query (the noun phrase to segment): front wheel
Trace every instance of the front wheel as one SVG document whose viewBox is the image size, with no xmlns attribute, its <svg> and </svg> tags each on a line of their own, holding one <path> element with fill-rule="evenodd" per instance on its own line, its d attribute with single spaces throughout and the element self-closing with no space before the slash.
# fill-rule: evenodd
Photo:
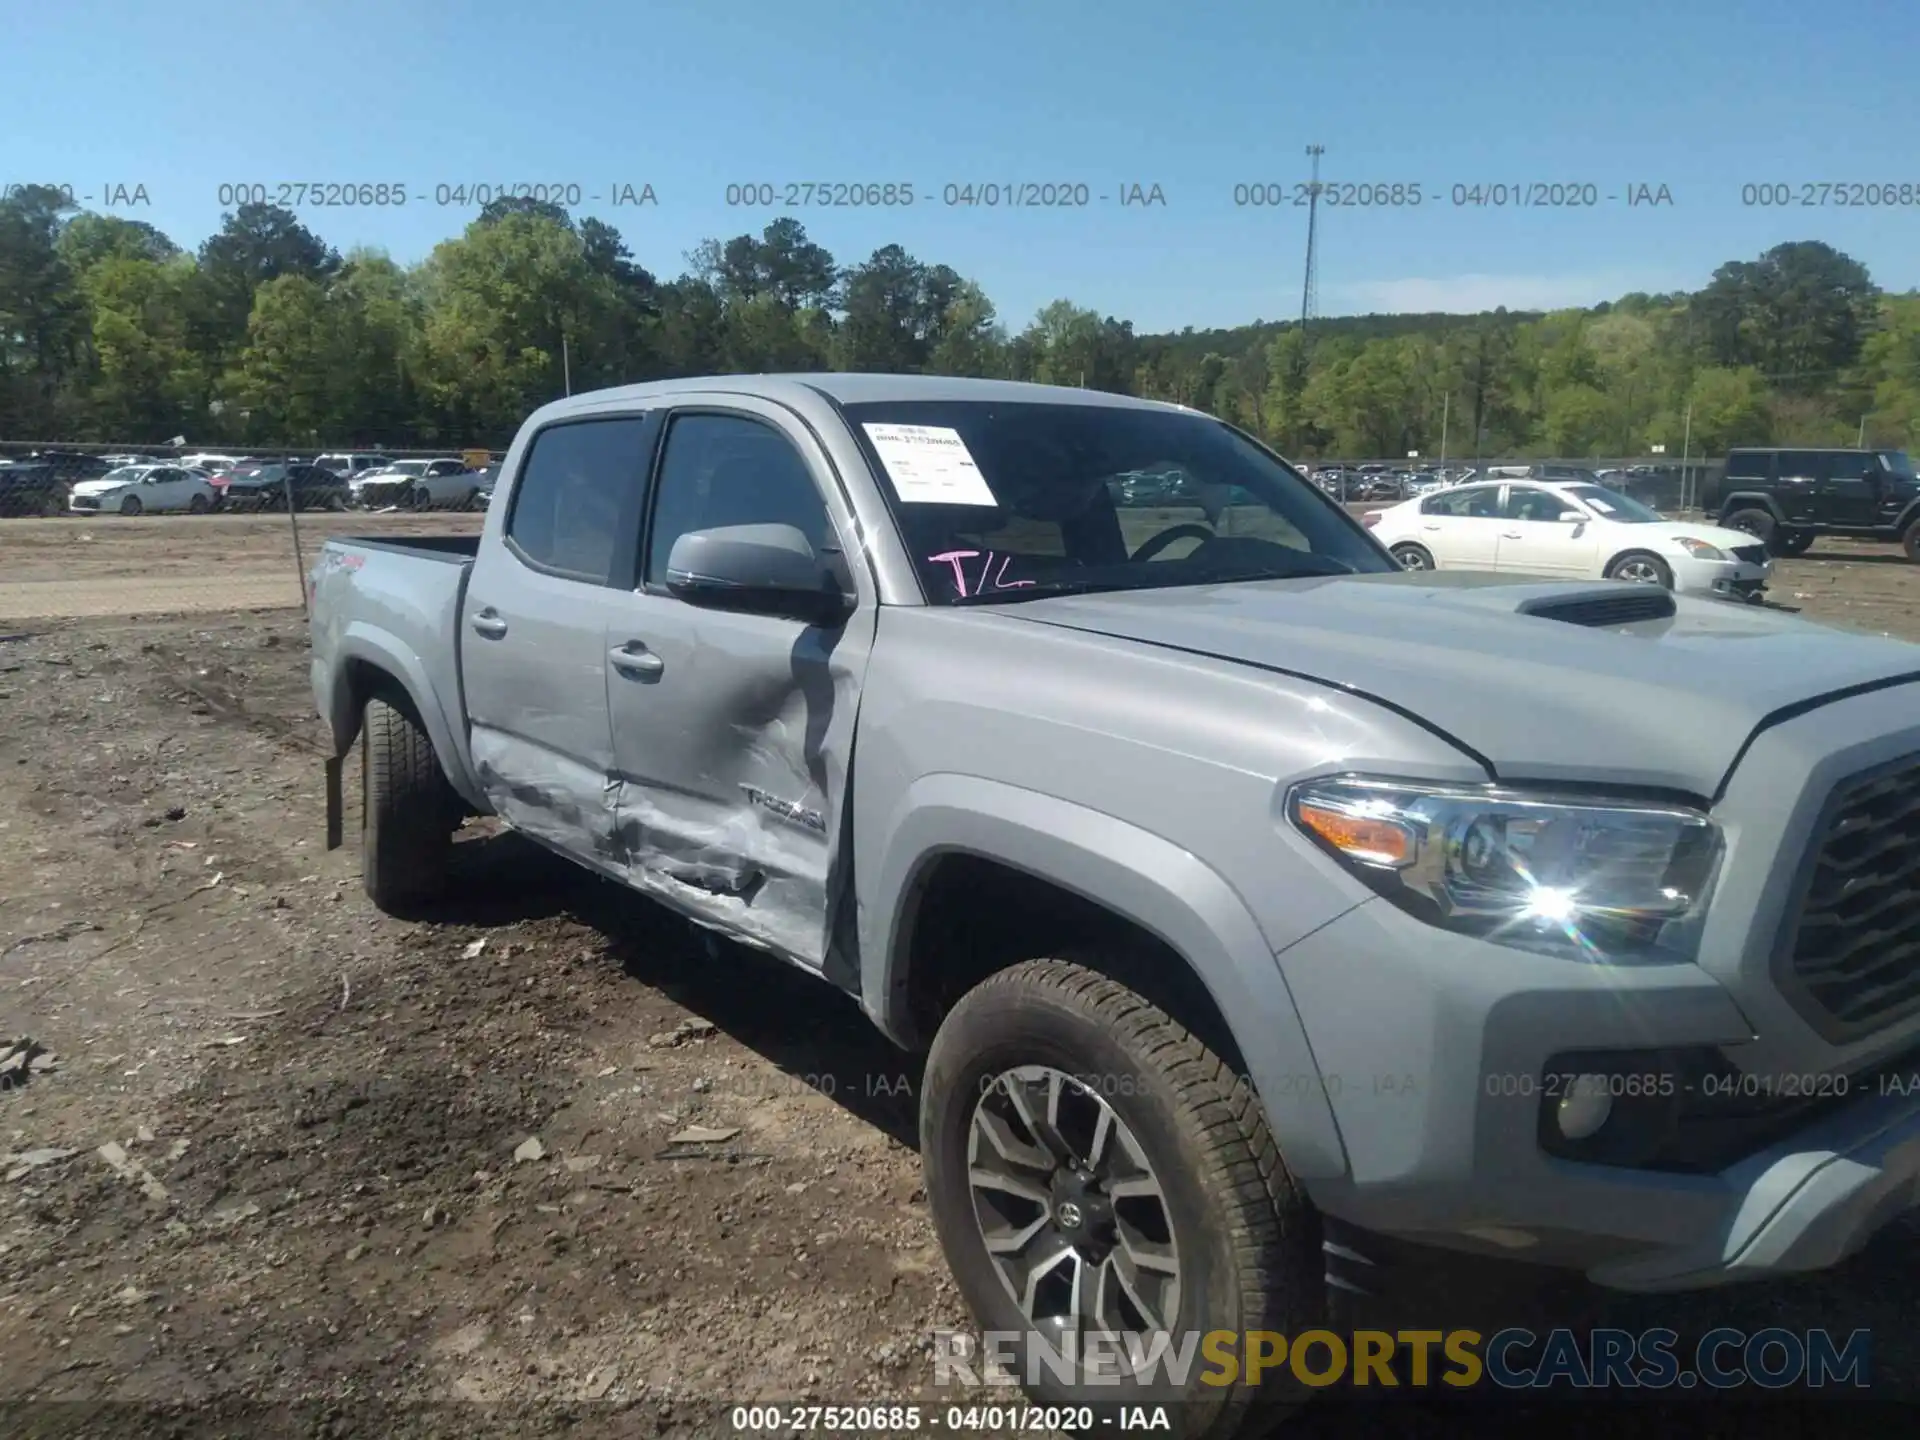
<svg viewBox="0 0 1920 1440">
<path fill-rule="evenodd" d="M 416 485 L 412 490 L 409 497 L 410 507 L 416 512 L 424 512 L 430 509 L 432 504 L 431 496 L 425 487 Z"/>
<path fill-rule="evenodd" d="M 1735 510 L 1720 521 L 1723 526 L 1750 534 L 1771 550 L 1778 526 L 1774 517 L 1769 511 L 1756 507 Z"/>
<path fill-rule="evenodd" d="M 1197 1354 L 1185 1369 L 1162 1358 L 1209 1331 L 1298 1333 L 1326 1324 L 1327 1304 L 1317 1219 L 1289 1176 L 1248 1082 L 1179 1022 L 1125 986 L 1075 962 L 1039 958 L 995 974 L 963 997 L 940 1026 L 928 1058 L 920 1117 L 929 1206 L 949 1264 L 981 1330 L 1006 1336 L 1018 1379 L 1042 1405 L 1177 1405 L 1183 1436 L 1223 1437 L 1241 1433 L 1259 1398 L 1290 1399 L 1276 1370 L 1257 1385 L 1205 1383 L 1213 1368 Z"/>
<path fill-rule="evenodd" d="M 1901 543 L 1906 556 L 1911 562 L 1920 563 L 1920 519 L 1916 519 L 1902 534 Z"/>
<path fill-rule="evenodd" d="M 1643 551 L 1627 553 L 1615 559 L 1607 568 L 1604 578 L 1654 585 L 1671 590 L 1674 582 L 1671 569 L 1663 559 Z"/>
<path fill-rule="evenodd" d="M 1391 547 L 1391 554 L 1404 570 L 1413 571 L 1430 571 L 1436 568 L 1434 557 L 1424 546 L 1408 542 Z"/>
<path fill-rule="evenodd" d="M 137 496 L 126 496 L 119 506 L 119 513 L 124 516 L 140 516 L 143 511 L 143 504 Z"/>
</svg>

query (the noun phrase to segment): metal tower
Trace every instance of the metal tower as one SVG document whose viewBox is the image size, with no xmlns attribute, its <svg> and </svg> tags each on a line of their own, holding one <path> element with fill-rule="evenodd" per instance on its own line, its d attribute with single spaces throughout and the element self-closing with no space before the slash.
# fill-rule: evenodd
<svg viewBox="0 0 1920 1440">
<path fill-rule="evenodd" d="M 1314 144 L 1305 148 L 1312 163 L 1311 182 L 1309 186 L 1309 213 L 1300 326 L 1302 331 L 1304 352 L 1309 322 L 1317 308 L 1316 275 L 1317 204 L 1322 188 L 1319 178 L 1320 157 L 1324 154 L 1325 146 Z"/>
</svg>

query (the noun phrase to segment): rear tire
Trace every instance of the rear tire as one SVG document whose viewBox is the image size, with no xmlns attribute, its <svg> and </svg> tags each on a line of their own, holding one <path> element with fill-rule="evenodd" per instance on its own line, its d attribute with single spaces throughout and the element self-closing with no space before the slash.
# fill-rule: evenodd
<svg viewBox="0 0 1920 1440">
<path fill-rule="evenodd" d="M 1116 1308 L 1087 1323 L 1127 1331 L 1151 1351 L 1161 1329 L 1177 1354 L 1188 1338 L 1213 1330 L 1273 1330 L 1290 1337 L 1326 1324 L 1328 1309 L 1318 1218 L 1291 1179 L 1250 1085 L 1198 1037 L 1143 997 L 1092 969 L 1061 959 L 1035 959 L 995 974 L 962 997 L 938 1029 L 926 1065 L 920 1124 L 928 1199 L 946 1258 L 981 1330 L 1011 1333 L 1016 1374 L 1040 1404 L 1179 1404 L 1178 1434 L 1225 1438 L 1272 1417 L 1272 1406 L 1299 1396 L 1276 1370 L 1256 1386 L 1205 1384 L 1212 1365 L 1197 1353 L 1182 1386 L 1163 1367 L 1154 1381 L 1069 1379 L 1029 1352 L 1047 1353 L 1038 1325 L 1066 1304 L 1058 1287 L 1076 1274 Z M 1058 1075 L 1060 1124 L 1026 1128 L 1005 1086 L 1014 1078 L 1029 1115 Z M 1101 1281 L 1134 1284 L 1158 1314 L 1119 1307 Z M 1051 1205 L 974 1180 L 989 1169 L 1052 1197 Z M 1077 1255 L 1027 1268 L 1070 1242 Z M 1130 1263 L 1142 1246 L 1159 1253 L 1160 1265 Z M 1106 1193 L 1119 1180 L 1133 1180 L 1131 1196 Z M 1114 1248 L 1116 1218 L 1132 1239 Z M 1073 1165 L 1056 1165 L 1046 1152 L 1071 1154 Z M 1015 1297 L 1015 1284 L 1031 1297 L 1029 1311 Z M 1064 1229 L 1082 1207 L 1079 1231 Z M 1001 1247 L 988 1251 L 989 1229 Z"/>
<path fill-rule="evenodd" d="M 366 703 L 363 719 L 362 776 L 362 852 L 364 889 L 378 910 L 407 918 L 443 894 L 457 813 L 454 793 L 444 775 L 427 734 L 410 709 L 393 699 L 376 697 Z"/>
<path fill-rule="evenodd" d="M 209 512 L 211 506 L 207 496 L 197 494 L 190 498 L 188 509 L 190 514 L 203 515 Z"/>
<path fill-rule="evenodd" d="M 1668 590 L 1673 590 L 1674 579 L 1670 566 L 1659 557 L 1645 551 L 1630 551 L 1612 560 L 1605 571 L 1605 578 L 1657 585 Z"/>
<path fill-rule="evenodd" d="M 1730 512 L 1721 522 L 1725 527 L 1743 531 L 1753 536 L 1772 551 L 1774 538 L 1779 527 L 1774 517 L 1769 511 L 1756 507 L 1747 507 Z"/>
<path fill-rule="evenodd" d="M 1393 557 L 1406 571 L 1431 571 L 1437 568 L 1433 555 L 1425 547 L 1415 543 L 1405 542 L 1393 547 L 1390 552 Z"/>
<path fill-rule="evenodd" d="M 1907 527 L 1901 538 L 1902 547 L 1909 561 L 1920 565 L 1920 519 L 1917 519 Z"/>
</svg>

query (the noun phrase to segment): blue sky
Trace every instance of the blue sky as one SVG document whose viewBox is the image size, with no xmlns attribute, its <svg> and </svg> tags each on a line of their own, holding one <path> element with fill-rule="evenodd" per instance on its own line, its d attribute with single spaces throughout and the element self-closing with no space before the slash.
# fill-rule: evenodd
<svg viewBox="0 0 1920 1440">
<path fill-rule="evenodd" d="M 916 187 L 911 209 L 798 211 L 810 234 L 847 263 L 890 241 L 979 280 L 1013 329 L 1059 296 L 1156 330 L 1298 315 L 1306 211 L 1235 206 L 1236 184 L 1304 181 L 1307 143 L 1325 144 L 1324 180 L 1422 186 L 1419 208 L 1322 209 L 1321 312 L 1559 306 L 1704 283 L 1716 265 L 1789 239 L 1823 239 L 1862 260 L 1888 289 L 1920 287 L 1920 204 L 1872 209 L 1743 206 L 1744 183 L 1920 183 L 1913 56 L 1920 53 L 1920 7 L 1911 0 L 1618 0 L 1579 6 L 1536 0 L 1252 0 L 1212 7 L 1155 0 L 848 0 L 812 7 L 771 0 L 659 0 L 638 4 L 420 0 L 180 0 L 159 8 L 117 0 L 0 0 L 11 76 L 68 77 L 9 115 L 0 143 L 0 182 L 65 181 L 100 208 L 110 185 L 145 185 L 151 205 L 116 208 L 195 246 L 220 223 L 222 183 L 363 182 L 405 185 L 404 209 L 305 208 L 301 218 L 337 247 L 371 244 L 412 262 L 467 223 L 478 207 L 436 204 L 438 185 L 579 184 L 585 213 L 615 222 L 642 263 L 667 278 L 699 239 L 756 231 L 781 211 L 727 205 L 729 182 L 892 182 Z M 1083 182 L 1094 203 L 1058 211 L 946 205 L 945 185 Z M 1453 185 L 1594 184 L 1601 203 L 1577 211 L 1453 204 Z M 616 209 L 605 200 L 617 185 L 652 185 L 658 205 Z M 1629 207 L 1625 197 L 1634 186 L 1668 187 L 1673 204 Z M 1130 186 L 1160 186 L 1165 205 L 1121 206 Z"/>
</svg>

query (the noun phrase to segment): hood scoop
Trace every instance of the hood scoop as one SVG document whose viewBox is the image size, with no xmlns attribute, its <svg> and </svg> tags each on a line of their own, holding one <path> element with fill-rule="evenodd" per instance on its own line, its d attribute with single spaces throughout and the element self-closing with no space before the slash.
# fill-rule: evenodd
<svg viewBox="0 0 1920 1440">
<path fill-rule="evenodd" d="M 1605 628 L 1674 618 L 1678 610 L 1672 593 L 1663 588 L 1645 585 L 1620 583 L 1612 591 L 1592 591 L 1571 595 L 1546 596 L 1524 602 L 1517 608 L 1519 613 L 1594 628 Z"/>
</svg>

